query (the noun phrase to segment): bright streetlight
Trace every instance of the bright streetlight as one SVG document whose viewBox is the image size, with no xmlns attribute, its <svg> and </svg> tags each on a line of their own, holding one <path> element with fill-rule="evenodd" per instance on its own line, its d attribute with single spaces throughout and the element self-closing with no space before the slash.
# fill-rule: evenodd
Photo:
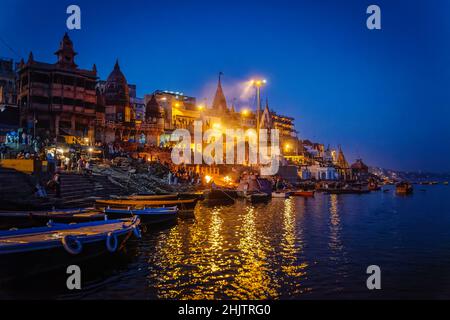
<svg viewBox="0 0 450 320">
<path fill-rule="evenodd" d="M 263 79 L 253 79 L 252 82 L 251 80 L 252 84 L 256 89 L 257 101 L 257 129 L 256 127 L 257 133 L 257 153 L 258 157 L 257 158 L 257 162 L 259 162 L 259 141 L 260 123 L 261 103 L 261 98 L 260 93 L 262 85 L 263 87 L 267 82 L 267 80 Z"/>
</svg>

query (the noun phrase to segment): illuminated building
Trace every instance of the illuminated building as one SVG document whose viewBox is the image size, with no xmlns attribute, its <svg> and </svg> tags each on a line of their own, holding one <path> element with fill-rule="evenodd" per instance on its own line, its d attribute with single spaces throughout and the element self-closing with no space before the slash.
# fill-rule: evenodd
<svg viewBox="0 0 450 320">
<path fill-rule="evenodd" d="M 341 146 L 339 146 L 339 149 L 337 158 L 335 162 L 335 165 L 341 179 L 346 180 L 351 180 L 352 178 L 352 171 L 348 163 L 342 150 Z"/>
<path fill-rule="evenodd" d="M 48 130 L 52 136 L 67 135 L 83 136 L 91 139 L 94 135 L 95 112 L 97 99 L 95 89 L 97 78 L 97 72 L 95 64 L 91 70 L 79 69 L 74 61 L 77 54 L 74 50 L 72 42 L 67 34 L 65 34 L 56 53 L 57 62 L 53 64 L 35 61 L 31 52 L 27 62 L 21 61 L 18 68 L 19 92 L 18 97 L 21 114 L 21 123 L 27 132 L 33 134 L 44 133 Z"/>
<path fill-rule="evenodd" d="M 0 143 L 5 142 L 6 135 L 9 131 L 18 129 L 19 123 L 19 109 L 17 106 L 16 75 L 13 60 L 0 59 Z"/>
</svg>

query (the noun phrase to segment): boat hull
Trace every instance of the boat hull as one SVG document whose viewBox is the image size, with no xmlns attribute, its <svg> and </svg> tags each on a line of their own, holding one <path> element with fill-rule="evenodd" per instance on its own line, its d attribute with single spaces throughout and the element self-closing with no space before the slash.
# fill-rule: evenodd
<svg viewBox="0 0 450 320">
<path fill-rule="evenodd" d="M 129 208 L 133 209 L 146 208 L 156 208 L 169 207 L 176 206 L 179 211 L 191 211 L 195 210 L 198 199 L 191 199 L 187 200 L 156 200 L 158 201 L 146 200 L 96 200 L 96 206 L 100 208 L 114 207 L 115 208 Z"/>
<path fill-rule="evenodd" d="M 273 192 L 272 194 L 272 198 L 282 198 L 284 199 L 289 197 L 290 195 L 290 193 L 284 192 Z"/>
<path fill-rule="evenodd" d="M 157 210 L 153 212 L 139 212 L 139 210 L 133 211 L 109 209 L 104 211 L 108 218 L 109 219 L 116 219 L 129 218 L 133 216 L 138 216 L 143 224 L 159 224 L 173 222 L 177 219 L 177 209 L 172 209 L 165 211 L 161 210 Z"/>
<path fill-rule="evenodd" d="M 264 203 L 268 202 L 271 198 L 271 195 L 267 194 L 249 194 L 251 195 L 246 195 L 245 198 L 253 204 L 260 203 Z"/>
<path fill-rule="evenodd" d="M 230 205 L 235 203 L 235 200 L 238 196 L 237 191 L 233 190 L 229 190 L 213 189 L 208 192 L 205 197 L 206 203 L 209 205 Z"/>
<path fill-rule="evenodd" d="M 314 191 L 296 191 L 291 195 L 295 196 L 304 197 L 314 197 L 315 193 Z"/>
<path fill-rule="evenodd" d="M 26 277 L 60 269 L 64 269 L 71 265 L 77 265 L 84 262 L 106 254 L 111 256 L 120 251 L 124 248 L 127 241 L 134 233 L 134 228 L 140 224 L 139 219 L 135 220 L 128 219 L 127 221 L 97 222 L 94 224 L 110 225 L 114 225 L 112 228 L 94 233 L 94 229 L 84 228 L 71 228 L 71 225 L 57 226 L 43 230 L 46 228 L 38 228 L 7 232 L 3 232 L 0 236 L 0 283 L 17 280 L 21 280 Z M 82 245 L 82 249 L 77 253 L 70 253 L 64 246 L 60 238 L 50 238 L 49 235 L 59 232 L 64 233 L 69 236 L 75 237 Z M 117 238 L 117 244 L 115 250 L 109 250 L 106 244 L 108 235 L 112 232 Z M 93 234 L 88 234 L 90 229 Z M 36 233 L 32 231 L 39 229 Z"/>
</svg>

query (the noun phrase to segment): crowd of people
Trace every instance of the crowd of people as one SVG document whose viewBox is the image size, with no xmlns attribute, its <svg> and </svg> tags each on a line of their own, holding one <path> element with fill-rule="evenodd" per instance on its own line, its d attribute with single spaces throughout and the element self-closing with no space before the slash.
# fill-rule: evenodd
<svg viewBox="0 0 450 320">
<path fill-rule="evenodd" d="M 198 185 L 202 183 L 202 178 L 200 174 L 196 172 L 186 170 L 183 166 L 178 168 L 170 168 L 169 171 L 168 177 L 167 177 L 169 185 L 186 184 L 194 185 Z"/>
</svg>

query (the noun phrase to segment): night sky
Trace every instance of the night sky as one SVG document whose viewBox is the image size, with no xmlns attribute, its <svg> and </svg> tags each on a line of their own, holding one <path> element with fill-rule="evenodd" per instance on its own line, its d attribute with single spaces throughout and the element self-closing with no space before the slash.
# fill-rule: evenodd
<svg viewBox="0 0 450 320">
<path fill-rule="evenodd" d="M 26 59 L 31 49 L 38 61 L 55 62 L 54 53 L 66 29 L 66 7 L 71 4 L 80 5 L 82 13 L 82 30 L 69 32 L 78 53 L 77 62 L 80 67 L 89 68 L 96 63 L 101 79 L 107 77 L 117 57 L 129 83 L 137 84 L 140 97 L 157 89 L 177 91 L 211 101 L 219 72 L 223 72 L 224 89 L 230 103 L 235 97 L 237 110 L 254 104 L 254 98 L 242 94 L 241 84 L 254 76 L 262 75 L 269 81 L 262 94 L 276 111 L 295 117 L 300 137 L 336 146 L 341 143 L 349 161 L 361 156 L 369 165 L 402 170 L 450 171 L 450 2 L 445 0 L 421 1 L 398 0 L 382 1 L 349 0 L 343 1 L 206 1 L 62 1 L 0 0 L 0 56 L 18 59 L 21 55 Z M 382 12 L 382 31 L 371 31 L 366 28 L 366 7 L 371 4 L 380 5 Z"/>
</svg>

